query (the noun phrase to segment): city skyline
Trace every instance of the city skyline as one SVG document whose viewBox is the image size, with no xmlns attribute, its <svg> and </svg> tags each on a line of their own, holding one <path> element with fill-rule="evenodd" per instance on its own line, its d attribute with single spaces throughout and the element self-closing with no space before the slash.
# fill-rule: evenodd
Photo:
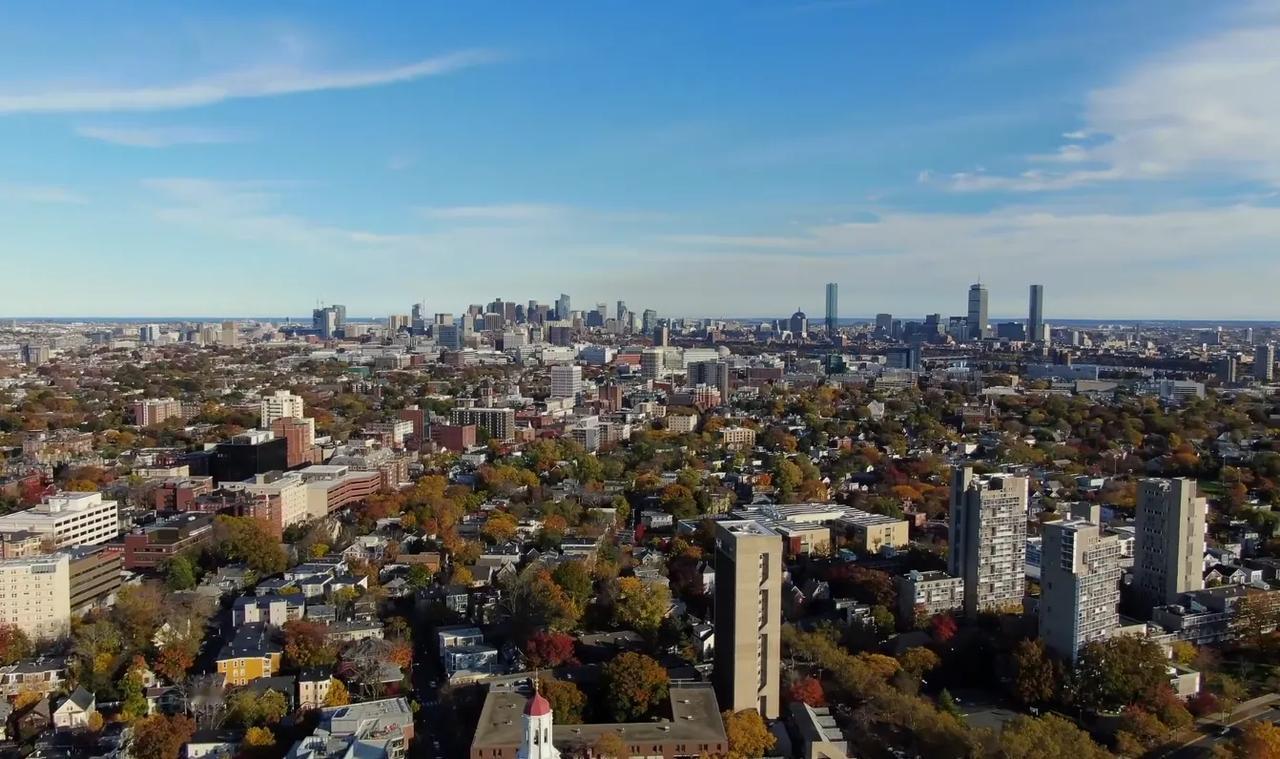
<svg viewBox="0 0 1280 759">
<path fill-rule="evenodd" d="M 511 281 L 537 293 L 574 292 L 584 301 L 621 299 L 671 314 L 787 313 L 799 303 L 817 317 L 822 282 L 839 282 L 842 310 L 849 314 L 955 312 L 956 283 L 984 281 L 992 314 L 1022 314 L 1028 281 L 1047 284 L 1057 318 L 1274 320 L 1268 284 L 1280 274 L 1280 208 L 1274 200 L 1280 160 L 1271 93 L 1280 86 L 1272 40 L 1280 30 L 1280 6 L 1270 1 L 1216 4 L 1129 2 L 1096 7 L 1000 9 L 1002 24 L 942 2 L 919 9 L 871 0 L 775 6 L 764 3 L 605 9 L 586 4 L 488 14 L 466 7 L 407 7 L 381 19 L 332 5 L 295 14 L 238 3 L 193 11 L 144 1 L 122 10 L 64 13 L 55 3 L 18 9 L 0 37 L 1 222 L 7 230 L 3 257 L 24 281 L 3 310 L 22 316 L 304 313 L 318 297 L 372 316 L 424 298 L 433 310 L 459 311 L 455 294 L 501 291 Z M 143 273 L 159 275 L 162 286 L 136 287 Z"/>
</svg>

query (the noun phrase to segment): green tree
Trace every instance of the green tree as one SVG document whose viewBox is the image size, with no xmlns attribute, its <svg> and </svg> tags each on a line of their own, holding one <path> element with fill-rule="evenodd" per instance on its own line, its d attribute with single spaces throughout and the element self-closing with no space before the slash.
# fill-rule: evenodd
<svg viewBox="0 0 1280 759">
<path fill-rule="evenodd" d="M 590 571 L 582 561 L 570 560 L 558 563 L 552 573 L 552 579 L 580 606 L 585 606 L 592 596 L 593 584 Z"/>
<path fill-rule="evenodd" d="M 1118 710 L 1130 704 L 1153 701 L 1167 684 L 1167 660 L 1158 644 L 1146 639 L 1133 636 L 1116 636 L 1103 641 L 1090 642 L 1081 649 L 1075 672 L 1077 703 L 1101 709 Z"/>
<path fill-rule="evenodd" d="M 186 554 L 179 554 L 168 561 L 165 567 L 166 583 L 170 589 L 178 591 L 194 588 L 198 582 L 197 572 L 195 564 Z"/>
<path fill-rule="evenodd" d="M 269 534 L 259 521 L 251 517 L 238 517 L 219 515 L 215 520 L 215 545 L 219 554 L 227 561 L 241 561 L 261 576 L 278 574 L 287 567 L 287 557 L 279 541 Z"/>
<path fill-rule="evenodd" d="M 645 655 L 633 652 L 625 652 L 614 658 L 604 666 L 602 673 L 606 703 L 615 722 L 629 722 L 643 720 L 667 698 L 669 681 L 667 671 L 655 660 Z"/>
<path fill-rule="evenodd" d="M 17 625 L 6 623 L 0 623 L 0 665 L 9 665 L 28 658 L 33 654 L 34 648 L 28 635 Z"/>
</svg>

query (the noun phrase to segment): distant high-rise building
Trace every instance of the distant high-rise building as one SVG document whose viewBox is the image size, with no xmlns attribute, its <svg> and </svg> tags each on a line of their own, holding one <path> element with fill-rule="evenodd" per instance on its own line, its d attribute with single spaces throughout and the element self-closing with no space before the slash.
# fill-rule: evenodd
<svg viewBox="0 0 1280 759">
<path fill-rule="evenodd" d="M 660 325 L 654 328 L 653 337 L 654 346 L 668 347 L 669 341 L 669 328 L 665 325 Z"/>
<path fill-rule="evenodd" d="M 985 338 L 988 334 L 988 293 L 986 288 L 978 282 L 970 286 L 968 297 L 968 303 L 967 322 L 970 339 L 977 340 Z"/>
<path fill-rule="evenodd" d="M 628 311 L 624 300 L 618 300 L 616 303 L 616 313 L 615 317 L 619 322 L 623 321 Z"/>
<path fill-rule="evenodd" d="M 827 283 L 826 287 L 825 318 L 825 325 L 828 338 L 834 338 L 837 332 L 838 312 L 838 283 Z"/>
<path fill-rule="evenodd" d="M 461 350 L 463 343 L 463 330 L 459 325 L 451 323 L 445 324 L 437 324 L 434 331 L 437 344 L 446 350 L 455 351 Z"/>
<path fill-rule="evenodd" d="M 277 390 L 270 396 L 263 397 L 260 402 L 260 428 L 269 429 L 275 420 L 285 418 L 304 418 L 304 403 L 303 398 L 286 390 Z"/>
<path fill-rule="evenodd" d="M 410 327 L 411 323 L 411 319 L 410 315 L 404 314 L 393 314 L 388 317 L 388 331 L 393 334 Z"/>
<path fill-rule="evenodd" d="M 345 329 L 347 322 L 347 310 L 345 305 L 335 304 L 329 307 L 332 308 L 335 316 L 334 321 L 336 330 L 341 330 Z"/>
<path fill-rule="evenodd" d="M 1044 342 L 1043 297 L 1043 285 L 1034 284 L 1030 286 L 1029 309 L 1029 316 L 1027 326 L 1027 339 L 1033 342 Z"/>
<path fill-rule="evenodd" d="M 1197 496 L 1196 480 L 1181 478 L 1168 480 L 1158 479 L 1145 480 L 1139 483 L 1137 498 L 1133 572 L 1135 589 L 1145 605 L 1151 607 L 1177 603 L 1181 594 L 1203 588 L 1203 562 L 1205 543 L 1206 500 Z"/>
<path fill-rule="evenodd" d="M 780 649 L 783 539 L 777 532 L 759 522 L 748 520 L 718 521 L 714 528 L 715 547 L 714 623 L 716 639 L 714 675 L 719 705 L 729 711 L 755 710 L 767 719 L 776 719 L 779 713 L 781 665 Z"/>
<path fill-rule="evenodd" d="M 221 325 L 221 343 L 226 346 L 231 347 L 235 347 L 238 342 L 238 328 L 236 322 L 232 321 L 224 321 Z"/>
<path fill-rule="evenodd" d="M 644 309 L 642 316 L 641 331 L 647 335 L 651 334 L 657 323 L 657 314 L 655 310 L 651 309 Z"/>
<path fill-rule="evenodd" d="M 875 318 L 875 330 L 878 336 L 887 337 L 892 336 L 893 328 L 893 321 L 892 314 L 888 313 L 878 313 Z"/>
<path fill-rule="evenodd" d="M 147 344 L 155 343 L 158 341 L 160 333 L 159 325 L 155 324 L 147 324 L 139 327 L 139 342 Z"/>
<path fill-rule="evenodd" d="M 426 307 L 424 303 L 414 303 L 411 309 L 411 328 L 416 333 L 420 333 L 425 331 L 427 323 Z"/>
<path fill-rule="evenodd" d="M 47 345 L 30 343 L 23 344 L 21 351 L 23 362 L 29 366 L 34 367 L 38 367 L 48 363 L 51 357 L 51 348 Z"/>
<path fill-rule="evenodd" d="M 1273 380 L 1275 359 L 1275 346 L 1269 343 L 1256 346 L 1253 367 L 1253 376 L 1256 381 L 1269 383 Z"/>
<path fill-rule="evenodd" d="M 551 389 L 550 396 L 557 399 L 564 398 L 571 398 L 576 399 L 583 390 L 582 367 L 577 365 L 555 365 L 550 368 Z"/>
<path fill-rule="evenodd" d="M 336 307 L 321 308 L 313 310 L 312 321 L 312 327 L 319 337 L 323 339 L 332 339 L 339 328 L 338 321 L 338 312 Z"/>
<path fill-rule="evenodd" d="M 717 360 L 713 361 L 699 361 L 689 364 L 687 368 L 687 378 L 690 385 L 704 384 L 716 388 L 720 392 L 721 402 L 727 404 L 730 398 L 732 369 L 727 361 Z"/>
<path fill-rule="evenodd" d="M 571 309 L 571 302 L 569 294 L 561 294 L 556 302 L 556 311 L 555 316 L 557 320 L 564 321 L 570 319 Z"/>
<path fill-rule="evenodd" d="M 971 467 L 958 467 L 953 472 L 950 519 L 949 573 L 964 578 L 965 616 L 975 617 L 979 612 L 1020 605 L 1025 593 L 1025 558 L 1029 483 L 1027 478 L 1007 475 L 976 476 Z"/>
<path fill-rule="evenodd" d="M 1074 661 L 1081 647 L 1087 643 L 1107 638 L 1119 625 L 1119 612 L 1121 565 L 1121 545 L 1118 535 L 1103 535 L 1099 504 L 1081 504 L 1073 508 L 1067 519 L 1046 523 L 1043 528 L 1039 635 L 1048 648 L 1066 659 Z"/>
<path fill-rule="evenodd" d="M 641 375 L 643 379 L 650 380 L 656 380 L 661 379 L 665 372 L 664 364 L 665 350 L 659 347 L 647 348 L 642 351 L 641 358 Z"/>
<path fill-rule="evenodd" d="M 788 326 L 795 340 L 804 337 L 807 333 L 807 318 L 803 311 L 798 309 L 790 318 Z"/>
<path fill-rule="evenodd" d="M 1238 358 L 1233 354 L 1228 354 L 1221 357 L 1217 362 L 1216 373 L 1220 382 L 1224 384 L 1235 384 L 1238 379 Z"/>
</svg>

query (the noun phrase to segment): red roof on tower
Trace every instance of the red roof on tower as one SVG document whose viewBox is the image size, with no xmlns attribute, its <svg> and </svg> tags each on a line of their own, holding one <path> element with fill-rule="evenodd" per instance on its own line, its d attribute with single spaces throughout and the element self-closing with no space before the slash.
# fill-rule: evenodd
<svg viewBox="0 0 1280 759">
<path fill-rule="evenodd" d="M 525 716 L 535 717 L 544 716 L 551 712 L 551 707 L 549 702 L 540 693 L 535 692 L 534 696 L 529 700 L 524 711 Z"/>
</svg>

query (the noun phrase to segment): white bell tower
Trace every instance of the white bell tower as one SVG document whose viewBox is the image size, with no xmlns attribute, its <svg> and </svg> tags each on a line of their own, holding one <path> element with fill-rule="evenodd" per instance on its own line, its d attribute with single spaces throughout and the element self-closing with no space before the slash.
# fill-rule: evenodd
<svg viewBox="0 0 1280 759">
<path fill-rule="evenodd" d="M 560 759 L 560 754 L 553 744 L 553 715 L 550 704 L 540 693 L 535 678 L 535 693 L 526 706 L 523 716 L 524 736 L 522 744 L 517 753 L 517 759 Z"/>
</svg>

